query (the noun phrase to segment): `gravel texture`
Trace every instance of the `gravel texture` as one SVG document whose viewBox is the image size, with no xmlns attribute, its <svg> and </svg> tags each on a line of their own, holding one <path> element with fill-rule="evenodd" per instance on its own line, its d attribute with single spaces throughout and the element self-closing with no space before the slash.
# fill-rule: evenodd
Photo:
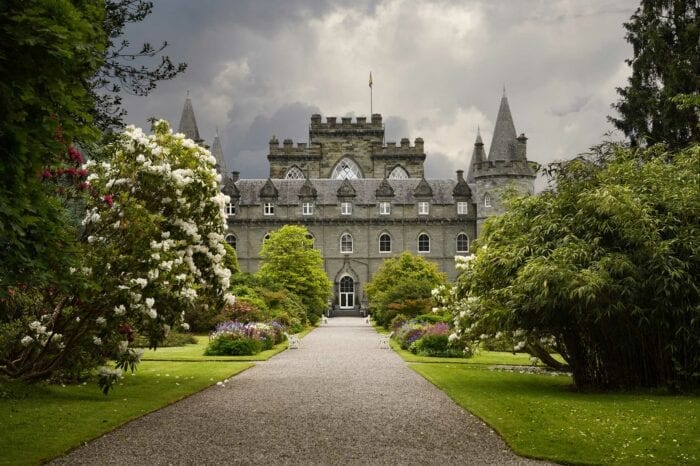
<svg viewBox="0 0 700 466">
<path fill-rule="evenodd" d="M 443 393 L 410 369 L 393 351 L 379 348 L 379 336 L 363 319 L 336 317 L 303 338 L 301 349 L 288 350 L 234 377 L 224 386 L 214 386 L 175 404 L 133 421 L 55 461 L 56 464 L 418 464 L 527 464 L 536 462 L 516 456 L 488 426 L 456 405 Z"/>
</svg>

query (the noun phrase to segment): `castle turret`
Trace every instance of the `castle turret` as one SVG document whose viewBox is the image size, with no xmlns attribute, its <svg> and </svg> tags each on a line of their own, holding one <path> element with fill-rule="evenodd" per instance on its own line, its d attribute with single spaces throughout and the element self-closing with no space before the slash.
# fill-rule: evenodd
<svg viewBox="0 0 700 466">
<path fill-rule="evenodd" d="M 183 133 L 188 138 L 193 140 L 197 144 L 202 144 L 203 140 L 200 136 L 197 125 L 192 103 L 188 93 L 184 106 L 179 125 L 178 132 Z"/>
<path fill-rule="evenodd" d="M 475 183 L 474 174 L 476 165 L 486 160 L 483 141 L 481 137 L 479 127 L 477 130 L 477 136 L 475 142 L 469 167 L 468 169 L 466 181 L 469 183 Z"/>
<path fill-rule="evenodd" d="M 524 134 L 517 136 L 505 90 L 501 100 L 488 157 L 484 159 L 483 144 L 478 136 L 468 177 L 472 177 L 476 185 L 477 221 L 477 234 L 480 234 L 481 227 L 486 218 L 504 213 L 505 208 L 502 199 L 508 188 L 522 195 L 532 194 L 534 190 L 534 181 L 536 176 L 527 161 L 526 148 L 527 139 Z"/>
<path fill-rule="evenodd" d="M 217 129 L 216 135 L 214 139 L 212 144 L 211 153 L 215 158 L 218 172 L 225 178 L 228 172 L 224 155 Z"/>
</svg>

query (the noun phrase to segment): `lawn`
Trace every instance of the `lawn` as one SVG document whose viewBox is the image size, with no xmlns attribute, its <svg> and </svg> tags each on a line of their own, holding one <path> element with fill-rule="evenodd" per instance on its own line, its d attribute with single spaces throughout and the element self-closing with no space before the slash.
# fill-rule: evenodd
<svg viewBox="0 0 700 466">
<path fill-rule="evenodd" d="M 134 375 L 127 373 L 108 396 L 103 395 L 95 382 L 79 385 L 53 385 L 41 384 L 29 386 L 13 383 L 9 385 L 0 381 L 0 464 L 35 464 L 61 455 L 84 442 L 97 437 L 131 420 L 175 402 L 246 369 L 254 365 L 247 362 L 203 362 L 196 364 L 185 362 L 169 362 L 143 361 Z"/>
<path fill-rule="evenodd" d="M 697 396 L 668 396 L 645 393 L 587 394 L 572 392 L 570 376 L 535 375 L 512 372 L 495 372 L 479 366 L 464 364 L 410 364 L 411 368 L 444 391 L 461 406 L 478 416 L 500 433 L 512 449 L 520 455 L 566 463 L 605 464 L 698 464 L 700 460 L 700 427 Z"/>
</svg>

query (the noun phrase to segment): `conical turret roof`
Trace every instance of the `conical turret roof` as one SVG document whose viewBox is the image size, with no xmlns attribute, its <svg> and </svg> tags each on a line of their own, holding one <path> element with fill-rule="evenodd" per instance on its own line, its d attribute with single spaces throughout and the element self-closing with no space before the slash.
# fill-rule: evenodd
<svg viewBox="0 0 700 466">
<path fill-rule="evenodd" d="M 514 125 L 505 90 L 502 97 L 491 144 L 488 157 L 488 161 L 501 160 L 516 160 L 516 152 L 515 147 L 517 134 Z"/>
<path fill-rule="evenodd" d="M 219 173 L 223 175 L 228 173 L 224 155 L 220 141 L 218 131 L 213 141 L 211 150 L 211 154 L 216 158 L 216 162 L 219 167 Z"/>
<path fill-rule="evenodd" d="M 480 130 L 477 128 L 477 136 L 475 141 L 474 148 L 472 154 L 471 159 L 467 173 L 466 181 L 469 183 L 474 183 L 475 181 L 474 172 L 475 174 L 475 164 L 485 161 L 486 157 L 485 158 L 484 146 L 482 138 L 480 134 Z"/>
<path fill-rule="evenodd" d="M 198 129 L 191 100 L 188 96 L 187 96 L 183 109 L 178 130 L 178 132 L 183 133 L 187 138 L 191 139 L 198 144 L 202 142 Z"/>
</svg>

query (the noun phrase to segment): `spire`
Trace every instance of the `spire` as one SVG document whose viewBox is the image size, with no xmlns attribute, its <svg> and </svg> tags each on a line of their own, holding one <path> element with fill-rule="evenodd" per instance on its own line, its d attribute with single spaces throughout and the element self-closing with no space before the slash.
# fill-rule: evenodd
<svg viewBox="0 0 700 466">
<path fill-rule="evenodd" d="M 191 100 L 189 97 L 189 91 L 188 91 L 179 126 L 178 132 L 185 134 L 186 137 L 193 140 L 196 144 L 200 144 L 204 141 L 200 137 L 197 125 Z"/>
<path fill-rule="evenodd" d="M 517 134 L 515 129 L 504 86 L 504 93 L 502 97 L 495 126 L 493 137 L 490 148 L 488 158 L 489 161 L 500 160 L 516 160 L 516 152 L 515 148 Z"/>
<path fill-rule="evenodd" d="M 475 142 L 470 164 L 468 169 L 466 181 L 469 183 L 475 183 L 475 165 L 486 160 L 483 141 L 480 133 L 480 129 L 478 126 L 477 131 L 477 136 Z"/>
<path fill-rule="evenodd" d="M 229 174 L 228 172 L 225 159 L 217 129 L 216 135 L 213 141 L 211 150 L 211 154 L 216 158 L 216 162 L 218 166 L 219 173 L 223 175 Z"/>
</svg>

